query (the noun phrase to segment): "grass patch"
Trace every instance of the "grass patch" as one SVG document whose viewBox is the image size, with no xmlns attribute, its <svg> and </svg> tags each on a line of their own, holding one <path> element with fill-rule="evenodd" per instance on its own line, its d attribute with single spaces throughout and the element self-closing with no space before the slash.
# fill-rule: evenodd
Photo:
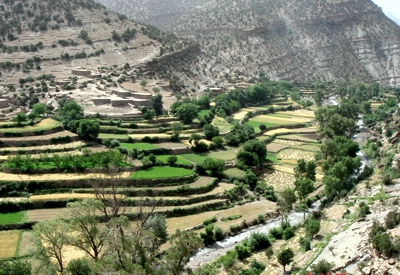
<svg viewBox="0 0 400 275">
<path fill-rule="evenodd" d="M 158 146 L 148 143 L 121 143 L 120 146 L 124 147 L 129 150 L 134 150 L 132 149 L 141 150 L 146 150 L 159 148 Z"/>
<path fill-rule="evenodd" d="M 277 164 L 279 162 L 276 155 L 274 154 L 269 153 L 267 156 L 267 158 L 266 158 L 268 163 L 272 163 Z"/>
<path fill-rule="evenodd" d="M 212 123 L 211 124 L 218 127 L 221 134 L 222 133 L 229 131 L 232 127 L 232 125 L 227 122 L 226 122 L 224 118 L 221 118 L 217 116 L 216 115 Z"/>
<path fill-rule="evenodd" d="M 13 223 L 18 223 L 22 221 L 23 216 L 24 212 L 22 211 L 18 212 L 8 213 L 0 213 L 0 225 L 3 225 Z"/>
<path fill-rule="evenodd" d="M 203 110 L 199 111 L 197 116 L 200 117 L 204 116 L 209 114 L 210 110 L 208 108 L 207 110 Z"/>
<path fill-rule="evenodd" d="M 237 149 L 225 149 L 227 150 L 223 150 L 214 152 L 207 153 L 206 156 L 209 157 L 223 160 L 224 161 L 228 161 L 236 159 L 237 153 L 238 152 Z"/>
<path fill-rule="evenodd" d="M 180 156 L 176 156 L 177 158 L 177 162 L 176 162 L 177 164 L 186 165 L 192 165 L 193 163 L 185 159 Z M 157 155 L 157 159 L 162 161 L 162 162 L 166 164 L 168 159 L 171 156 L 169 155 Z"/>
<path fill-rule="evenodd" d="M 183 157 L 185 159 L 195 163 L 198 164 L 202 163 L 205 159 L 207 157 L 195 154 L 183 154 L 179 156 Z"/>
<path fill-rule="evenodd" d="M 255 128 L 255 130 L 256 132 L 260 132 L 259 125 L 261 124 L 265 124 L 267 128 L 269 127 L 273 127 L 278 126 L 281 124 L 269 123 L 264 123 L 262 122 L 249 120 L 249 121 L 244 124 L 246 124 L 251 126 Z M 259 130 L 257 131 L 256 130 L 257 128 Z"/>
<path fill-rule="evenodd" d="M 0 132 L 16 132 L 20 133 L 27 132 L 35 131 L 48 130 L 55 128 L 60 125 L 60 122 L 57 121 L 50 118 L 47 118 L 40 121 L 40 122 L 35 125 L 31 126 L 16 127 L 10 128 L 0 128 Z"/>
<path fill-rule="evenodd" d="M 237 168 L 229 168 L 231 169 L 227 169 L 224 171 L 224 175 L 229 178 L 231 178 L 244 179 L 244 178 L 246 174 L 244 171 Z"/>
<path fill-rule="evenodd" d="M 148 169 L 135 172 L 131 175 L 131 179 L 155 179 L 170 178 L 174 178 L 188 176 L 194 173 L 192 172 L 194 171 L 186 169 L 175 167 L 170 167 L 166 166 L 168 167 L 152 167 Z"/>
</svg>

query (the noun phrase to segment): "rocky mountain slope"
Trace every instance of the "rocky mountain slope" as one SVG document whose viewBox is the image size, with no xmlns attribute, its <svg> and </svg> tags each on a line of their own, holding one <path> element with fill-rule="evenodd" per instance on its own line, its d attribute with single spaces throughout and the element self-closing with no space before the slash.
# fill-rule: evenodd
<svg viewBox="0 0 400 275">
<path fill-rule="evenodd" d="M 125 66 L 127 70 L 142 66 L 151 61 L 169 59 L 175 55 L 183 56 L 191 49 L 196 49 L 193 42 L 173 35 L 166 34 L 156 28 L 142 25 L 130 20 L 125 16 L 108 11 L 104 6 L 91 0 L 75 1 L 60 0 L 56 1 L 47 0 L 43 1 L 31 0 L 22 2 L 12 1 L 0 1 L 0 48 L 1 52 L 0 69 L 0 84 L 18 84 L 20 79 L 47 74 L 52 74 L 58 79 L 66 78 L 71 76 L 71 70 L 80 67 L 90 70 L 105 68 L 121 68 Z"/>
<path fill-rule="evenodd" d="M 260 71 L 264 71 L 273 79 L 307 80 L 322 79 L 331 80 L 357 78 L 369 82 L 375 79 L 385 85 L 400 86 L 400 27 L 384 15 L 381 10 L 371 0 L 330 0 L 326 1 L 292 0 L 286 1 L 264 0 L 179 1 L 175 0 L 159 1 L 97 0 L 113 9 L 122 12 L 135 19 L 155 25 L 167 31 L 173 32 L 181 36 L 193 38 L 201 44 L 203 55 L 201 61 L 203 69 L 199 71 L 213 79 L 229 80 L 230 76 L 250 76 Z"/>
</svg>

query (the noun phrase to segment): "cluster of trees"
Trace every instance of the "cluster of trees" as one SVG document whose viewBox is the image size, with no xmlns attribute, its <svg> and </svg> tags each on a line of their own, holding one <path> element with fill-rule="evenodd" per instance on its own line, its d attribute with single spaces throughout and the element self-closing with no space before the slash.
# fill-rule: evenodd
<svg viewBox="0 0 400 275">
<path fill-rule="evenodd" d="M 60 113 L 60 119 L 64 128 L 72 132 L 76 133 L 82 138 L 88 140 L 96 140 L 100 131 L 100 124 L 96 120 L 88 119 L 84 119 L 84 111 L 83 107 L 78 104 L 74 101 L 70 101 L 63 103 L 65 102 L 60 101 L 61 112 Z"/>
<path fill-rule="evenodd" d="M 238 146 L 238 145 L 247 141 L 255 139 L 256 135 L 255 134 L 254 127 L 251 126 L 246 124 L 245 125 L 241 125 L 237 123 L 235 123 L 230 132 L 225 135 L 224 138 L 227 145 L 234 146 Z"/>
<path fill-rule="evenodd" d="M 189 260 L 192 252 L 202 247 L 202 242 L 195 232 L 177 231 L 168 238 L 166 230 L 166 222 L 164 217 L 154 213 L 155 206 L 145 210 L 143 206 L 139 206 L 138 212 L 140 214 L 135 222 L 130 222 L 122 210 L 111 212 L 103 201 L 90 199 L 79 202 L 68 203 L 65 215 L 37 223 L 33 228 L 36 244 L 35 257 L 42 262 L 40 269 L 35 271 L 41 274 L 54 274 L 58 272 L 64 274 L 107 274 L 111 273 L 126 274 L 180 274 Z M 64 253 L 66 246 L 71 246 L 85 253 L 86 257 L 72 260 L 66 267 Z M 99 210 L 105 215 L 107 222 L 100 224 L 101 218 L 96 214 Z M 171 247 L 161 254 L 160 247 L 168 241 Z"/>
<path fill-rule="evenodd" d="M 102 167 L 107 168 L 111 166 L 115 167 L 119 167 L 123 166 L 124 156 L 118 151 L 112 150 L 105 152 L 95 153 L 91 154 L 89 148 L 87 152 L 84 148 L 83 150 L 84 154 L 80 155 L 63 154 L 65 155 L 54 154 L 50 156 L 46 154 L 41 155 L 40 158 L 34 158 L 29 155 L 21 155 L 9 156 L 5 164 L 8 167 L 25 169 L 27 170 L 41 168 L 39 167 L 49 168 L 54 167 L 64 169 L 73 169 L 82 170 L 86 168 Z"/>
</svg>

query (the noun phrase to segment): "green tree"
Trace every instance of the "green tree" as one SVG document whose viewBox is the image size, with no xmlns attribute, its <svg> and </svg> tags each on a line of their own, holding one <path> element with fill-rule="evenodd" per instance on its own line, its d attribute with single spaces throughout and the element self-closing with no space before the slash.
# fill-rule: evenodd
<svg viewBox="0 0 400 275">
<path fill-rule="evenodd" d="M 75 121 L 80 120 L 83 118 L 84 114 L 84 109 L 74 101 L 69 101 L 63 105 L 61 112 L 62 123 L 64 128 L 73 132 L 76 132 L 75 123 Z"/>
<path fill-rule="evenodd" d="M 219 128 L 210 124 L 207 124 L 203 126 L 203 131 L 206 138 L 206 139 L 210 140 L 214 137 L 218 136 L 219 134 Z"/>
<path fill-rule="evenodd" d="M 321 107 L 324 99 L 324 95 L 323 91 L 319 90 L 317 90 L 314 95 L 314 99 L 316 103 L 317 107 Z"/>
<path fill-rule="evenodd" d="M 162 95 L 160 94 L 155 95 L 157 96 L 152 97 L 151 101 L 152 107 L 155 113 L 157 118 L 161 115 L 163 114 L 163 104 Z"/>
<path fill-rule="evenodd" d="M 23 112 L 21 112 L 17 114 L 16 117 L 13 118 L 13 121 L 17 123 L 18 126 L 21 126 L 22 122 L 26 121 L 27 119 L 26 114 Z"/>
<path fill-rule="evenodd" d="M 139 83 L 142 88 L 143 88 L 148 84 L 147 80 L 143 79 L 142 80 L 141 79 Z"/>
<path fill-rule="evenodd" d="M 305 210 L 306 208 L 305 201 L 307 197 L 310 193 L 314 191 L 314 183 L 311 179 L 302 177 L 301 177 L 297 179 L 296 180 L 294 184 L 295 184 L 295 189 L 297 192 L 298 196 L 300 200 L 303 205 L 303 215 L 305 219 Z"/>
<path fill-rule="evenodd" d="M 60 218 L 53 218 L 38 223 L 33 226 L 33 233 L 35 237 L 36 244 L 37 250 L 36 257 L 43 260 L 47 261 L 48 258 L 52 258 L 56 260 L 58 266 L 57 268 L 59 272 L 64 272 L 63 249 L 68 242 L 68 233 L 69 229 L 67 224 Z"/>
<path fill-rule="evenodd" d="M 96 261 L 98 261 L 105 243 L 105 230 L 100 227 L 100 217 L 96 215 L 96 211 L 104 207 L 101 201 L 90 199 L 86 199 L 80 202 L 72 202 L 67 204 L 68 215 L 70 219 L 69 221 L 72 232 L 69 236 L 68 243 L 73 246 L 74 246 L 83 251 Z"/>
<path fill-rule="evenodd" d="M 325 260 L 322 260 L 317 263 L 318 264 L 311 265 L 311 269 L 313 274 L 318 275 L 323 274 L 327 274 L 331 273 L 331 270 L 334 266 L 334 264 L 330 263 L 329 262 Z"/>
<path fill-rule="evenodd" d="M 196 168 L 197 169 L 200 171 L 204 171 L 207 175 L 214 177 L 221 177 L 223 176 L 224 166 L 224 161 L 207 157 L 204 160 L 202 163 L 197 165 Z"/>
<path fill-rule="evenodd" d="M 75 121 L 75 129 L 77 129 L 77 133 L 82 139 L 89 140 L 96 140 L 99 134 L 100 130 L 100 125 L 97 121 L 89 119 L 85 119 L 81 120 Z"/>
<path fill-rule="evenodd" d="M 174 166 L 176 164 L 177 160 L 177 156 L 173 155 L 172 155 L 168 157 L 167 162 L 169 166 Z"/>
<path fill-rule="evenodd" d="M 66 271 L 70 273 L 68 274 L 75 275 L 88 275 L 92 274 L 92 269 L 89 264 L 87 260 L 85 258 L 82 258 L 78 259 L 74 259 L 70 261 L 66 268 Z"/>
<path fill-rule="evenodd" d="M 292 249 L 288 248 L 289 249 L 285 249 L 279 252 L 277 256 L 278 262 L 283 266 L 284 272 L 286 272 L 285 267 L 285 266 L 289 264 L 293 261 L 294 255 L 294 251 L 293 253 Z"/>
<path fill-rule="evenodd" d="M 282 218 L 282 225 L 284 222 L 284 218 L 286 219 L 288 214 L 292 211 L 294 203 L 297 201 L 297 198 L 294 190 L 290 188 L 286 188 L 280 195 L 278 200 L 280 205 L 280 210 Z"/>
<path fill-rule="evenodd" d="M 179 119 L 183 121 L 183 123 L 188 124 L 192 122 L 197 116 L 198 110 L 200 108 L 196 105 L 192 103 L 184 103 L 177 107 L 176 110 L 176 114 Z"/>
<path fill-rule="evenodd" d="M 212 138 L 212 142 L 216 144 L 217 148 L 222 148 L 223 146 L 223 138 L 220 136 L 215 136 Z"/>
<path fill-rule="evenodd" d="M 181 133 L 179 132 L 182 131 L 184 127 L 182 123 L 180 122 L 173 122 L 172 124 L 171 122 L 171 127 L 172 131 L 176 134 L 177 134 Z"/>
<path fill-rule="evenodd" d="M 256 155 L 258 159 L 258 163 L 260 166 L 261 167 L 267 156 L 267 151 L 265 143 L 262 142 L 257 140 L 250 140 L 243 144 L 242 149 L 243 151 L 256 154 Z"/>
<path fill-rule="evenodd" d="M 0 261 L 0 274 L 3 275 L 31 275 L 32 273 L 32 269 L 31 265 L 28 261 L 16 260 L 10 261 L 6 261 L 2 260 L 4 261 Z"/>
<path fill-rule="evenodd" d="M 311 181 L 315 181 L 316 177 L 316 165 L 315 161 L 306 161 L 303 159 L 301 159 L 297 161 L 297 164 L 294 169 L 296 179 L 303 177 L 310 179 Z"/>
<path fill-rule="evenodd" d="M 40 116 L 46 113 L 47 108 L 45 104 L 41 103 L 37 103 L 33 105 L 32 111 L 35 115 Z"/>
<path fill-rule="evenodd" d="M 309 236 L 311 240 L 320 230 L 320 221 L 314 219 L 310 219 L 306 221 L 305 226 L 307 236 Z"/>
</svg>

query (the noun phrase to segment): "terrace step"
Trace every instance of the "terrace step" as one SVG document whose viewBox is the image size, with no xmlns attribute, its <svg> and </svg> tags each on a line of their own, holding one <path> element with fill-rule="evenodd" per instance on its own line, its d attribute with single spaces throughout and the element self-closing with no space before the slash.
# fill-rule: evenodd
<svg viewBox="0 0 400 275">
<path fill-rule="evenodd" d="M 35 136 L 21 137 L 16 137 L 2 138 L 0 139 L 3 144 L 9 146 L 35 146 L 50 145 L 51 143 L 51 139 L 53 138 L 64 137 L 68 136 L 71 138 L 71 142 L 72 142 L 80 140 L 79 136 L 75 134 L 65 130 L 59 132 L 46 135 Z"/>
</svg>

